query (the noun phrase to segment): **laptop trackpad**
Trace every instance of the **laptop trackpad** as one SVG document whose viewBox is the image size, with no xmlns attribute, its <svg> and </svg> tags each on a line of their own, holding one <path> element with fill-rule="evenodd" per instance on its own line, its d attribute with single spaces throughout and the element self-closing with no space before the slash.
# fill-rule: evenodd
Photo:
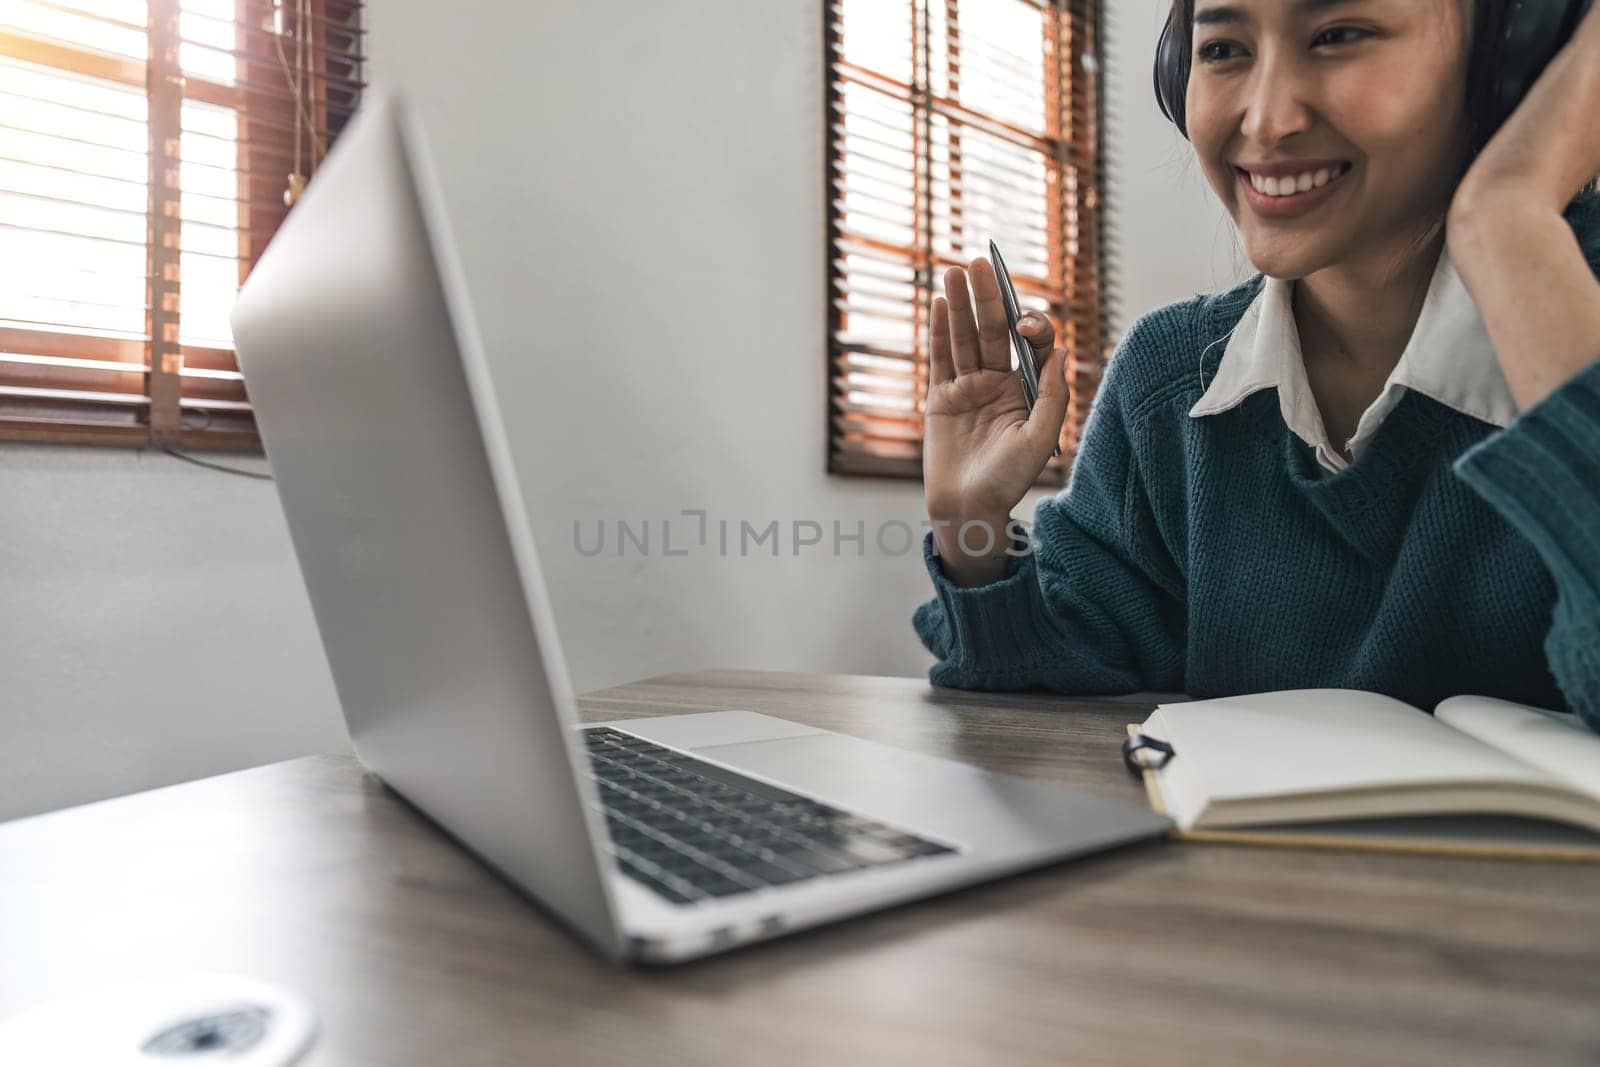
<svg viewBox="0 0 1600 1067">
<path fill-rule="evenodd" d="M 736 710 L 675 715 L 620 721 L 604 724 L 666 746 L 689 750 L 705 749 L 715 746 L 799 737 L 825 732 L 809 726 L 749 711 Z"/>
<path fill-rule="evenodd" d="M 826 731 L 818 731 L 808 736 L 702 748 L 696 754 L 736 771 L 944 842 L 1009 852 L 1131 837 L 1160 831 L 1168 821 L 1150 812 L 1050 783 L 985 772 L 971 766 Z"/>
</svg>

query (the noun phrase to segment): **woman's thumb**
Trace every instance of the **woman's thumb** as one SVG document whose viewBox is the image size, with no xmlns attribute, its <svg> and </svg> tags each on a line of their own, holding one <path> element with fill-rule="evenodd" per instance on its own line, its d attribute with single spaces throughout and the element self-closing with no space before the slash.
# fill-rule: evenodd
<svg viewBox="0 0 1600 1067">
<path fill-rule="evenodd" d="M 1033 350 L 1036 362 L 1041 362 L 1054 347 L 1055 335 L 1053 325 L 1048 317 L 1037 312 L 1030 311 L 1023 314 L 1018 321 L 1017 330 Z"/>
<path fill-rule="evenodd" d="M 1038 399 L 1028 419 L 1029 433 L 1037 435 L 1051 447 L 1056 447 L 1067 410 L 1070 396 L 1064 372 L 1066 358 L 1064 348 L 1054 348 L 1039 371 Z"/>
</svg>

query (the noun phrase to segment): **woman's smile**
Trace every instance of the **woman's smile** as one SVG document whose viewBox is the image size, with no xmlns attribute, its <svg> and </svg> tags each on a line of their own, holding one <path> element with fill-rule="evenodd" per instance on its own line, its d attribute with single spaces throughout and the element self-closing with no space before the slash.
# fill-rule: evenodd
<svg viewBox="0 0 1600 1067">
<path fill-rule="evenodd" d="M 1316 208 L 1333 196 L 1353 167 L 1349 160 L 1311 163 L 1291 169 L 1278 165 L 1268 168 L 1234 167 L 1236 178 L 1246 201 L 1258 216 L 1271 219 L 1298 216 Z"/>
</svg>

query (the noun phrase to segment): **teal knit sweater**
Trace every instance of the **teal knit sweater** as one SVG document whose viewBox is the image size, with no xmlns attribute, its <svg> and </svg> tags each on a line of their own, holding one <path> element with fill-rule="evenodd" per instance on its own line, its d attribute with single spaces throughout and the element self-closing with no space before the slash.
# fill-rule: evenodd
<svg viewBox="0 0 1600 1067">
<path fill-rule="evenodd" d="M 1031 529 L 1032 552 L 1011 558 L 1002 579 L 966 589 L 946 579 L 928 535 L 923 554 L 937 594 L 913 615 L 917 634 L 937 659 L 928 676 L 934 684 L 958 688 L 1100 694 L 1160 689 L 1204 697 L 1306 687 L 1339 687 L 1386 693 L 1426 710 L 1453 693 L 1483 694 L 1574 713 L 1600 731 L 1600 358 L 1500 429 L 1408 389 L 1349 468 L 1330 474 L 1282 420 L 1275 389 L 1257 391 L 1232 410 L 1196 419 L 1187 415 L 1220 362 L 1226 336 L 1262 284 L 1260 274 L 1231 289 L 1168 305 L 1138 318 L 1109 362 L 1066 489 L 1038 505 Z M 1600 273 L 1600 200 L 1585 197 L 1565 213 L 1593 267 Z"/>
</svg>

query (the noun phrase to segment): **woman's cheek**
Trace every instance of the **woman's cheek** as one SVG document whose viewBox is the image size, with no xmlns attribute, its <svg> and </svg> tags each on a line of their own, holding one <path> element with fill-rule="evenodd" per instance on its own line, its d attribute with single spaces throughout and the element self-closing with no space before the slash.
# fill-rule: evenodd
<svg viewBox="0 0 1600 1067">
<path fill-rule="evenodd" d="M 1194 91 L 1192 84 L 1186 99 L 1187 126 L 1193 148 L 1208 182 L 1224 205 L 1231 205 L 1234 197 L 1232 165 L 1223 157 L 1230 137 L 1224 128 L 1218 103 L 1207 94 Z"/>
<path fill-rule="evenodd" d="M 1383 170 L 1404 172 L 1415 182 L 1419 170 L 1440 168 L 1439 161 L 1450 156 L 1464 118 L 1464 72 L 1458 58 L 1439 46 L 1448 36 L 1430 37 L 1410 48 L 1385 48 L 1369 62 L 1348 64 L 1328 79 L 1323 88 L 1327 118 L 1347 140 Z"/>
</svg>

